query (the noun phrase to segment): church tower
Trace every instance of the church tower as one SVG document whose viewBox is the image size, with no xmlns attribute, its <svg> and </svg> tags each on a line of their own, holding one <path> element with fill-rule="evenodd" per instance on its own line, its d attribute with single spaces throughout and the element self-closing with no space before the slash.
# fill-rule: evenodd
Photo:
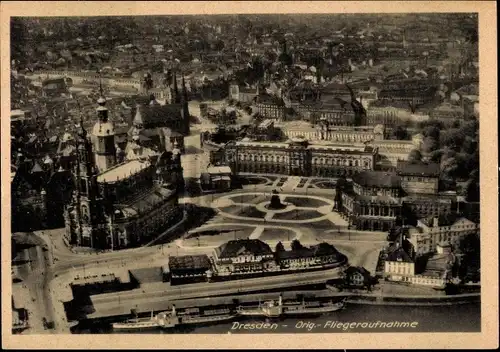
<svg viewBox="0 0 500 352">
<path fill-rule="evenodd" d="M 94 145 L 96 165 L 99 173 L 102 173 L 116 164 L 115 132 L 113 123 L 108 118 L 108 110 L 105 106 L 106 102 L 105 98 L 101 96 L 98 101 L 99 107 L 97 108 L 98 120 L 93 129 L 93 135 L 95 139 L 95 145 Z"/>
<path fill-rule="evenodd" d="M 73 200 L 65 215 L 68 220 L 66 226 L 70 226 L 70 232 L 72 235 L 72 242 L 79 246 L 86 246 L 95 247 L 95 242 L 96 238 L 95 234 L 96 224 L 100 222 L 98 218 L 101 213 L 99 205 L 96 177 L 97 173 L 92 148 L 92 144 L 87 135 L 87 133 L 83 126 L 83 119 L 80 123 L 81 130 L 78 134 L 77 147 L 77 162 L 75 166 L 74 172 L 76 183 L 76 187 Z"/>
<path fill-rule="evenodd" d="M 177 77 L 175 71 L 173 74 L 173 87 L 174 85 L 173 94 L 172 103 L 175 104 L 180 104 L 182 99 L 181 95 L 179 93 L 177 81 Z"/>
<path fill-rule="evenodd" d="M 181 114 L 183 121 L 185 135 L 189 135 L 190 131 L 190 116 L 188 102 L 188 97 L 187 88 L 186 90 L 184 75 L 182 78 L 182 85 L 183 93 L 181 99 L 181 103 L 182 105 L 181 110 Z"/>
</svg>

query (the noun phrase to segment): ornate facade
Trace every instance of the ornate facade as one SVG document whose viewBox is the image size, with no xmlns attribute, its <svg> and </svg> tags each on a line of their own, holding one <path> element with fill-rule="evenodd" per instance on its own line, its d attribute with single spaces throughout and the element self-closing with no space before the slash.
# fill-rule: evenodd
<svg viewBox="0 0 500 352">
<path fill-rule="evenodd" d="M 178 204 L 177 188 L 183 184 L 180 150 L 159 152 L 146 155 L 136 155 L 133 160 L 127 160 L 103 169 L 98 167 L 97 163 L 99 159 L 83 126 L 77 140 L 77 163 L 73 170 L 76 186 L 73 198 L 65 212 L 65 225 L 70 242 L 75 245 L 103 249 L 109 248 L 114 249 L 137 246 L 151 239 L 162 231 L 167 229 L 182 218 L 182 212 Z M 107 110 L 101 102 L 97 113 L 104 114 Z M 94 129 L 98 129 L 99 121 Z"/>
<path fill-rule="evenodd" d="M 358 229 L 380 231 L 386 231 L 395 225 L 397 217 L 401 215 L 401 211 L 402 203 L 400 199 L 400 178 L 396 175 L 378 171 L 372 171 L 368 172 L 363 172 L 353 176 L 352 181 L 352 186 L 344 190 L 341 195 L 342 204 L 337 206 L 341 208 L 347 215 L 351 224 Z"/>
<path fill-rule="evenodd" d="M 349 218 L 350 224 L 362 230 L 386 231 L 395 226 L 398 219 L 407 219 L 411 221 L 425 217 L 453 213 L 453 200 L 456 196 L 438 193 L 439 175 L 439 164 L 409 163 L 400 163 L 397 172 L 375 171 L 368 171 L 356 174 L 352 178 L 352 183 L 343 189 L 339 198 L 341 203 L 336 206 Z"/>
<path fill-rule="evenodd" d="M 307 140 L 299 138 L 295 138 L 285 142 L 259 142 L 241 141 L 228 143 L 225 148 L 225 161 L 235 173 L 243 172 L 256 173 L 285 174 L 285 175 L 302 176 L 335 177 L 345 173 L 351 175 L 364 170 L 373 170 L 374 162 L 377 151 L 369 147 L 340 146 L 328 144 L 309 144 Z"/>
</svg>

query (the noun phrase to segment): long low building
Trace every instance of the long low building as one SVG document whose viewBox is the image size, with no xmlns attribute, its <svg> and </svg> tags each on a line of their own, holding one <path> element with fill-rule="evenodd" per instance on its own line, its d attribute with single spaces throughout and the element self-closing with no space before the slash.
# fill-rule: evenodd
<svg viewBox="0 0 500 352">
<path fill-rule="evenodd" d="M 198 283 L 182 286 L 171 286 L 164 282 L 164 289 L 158 290 L 144 291 L 140 289 L 129 291 L 95 295 L 90 297 L 93 313 L 87 315 L 87 319 L 92 319 L 129 314 L 132 307 L 138 312 L 147 312 L 167 309 L 170 301 L 179 299 L 202 298 L 214 296 L 227 295 L 275 289 L 288 289 L 299 286 L 322 283 L 335 278 L 340 278 L 348 264 L 334 268 L 318 271 L 297 273 L 266 277 L 250 278 L 244 280 L 244 285 L 241 280 L 212 283 Z"/>
<path fill-rule="evenodd" d="M 310 143 L 304 138 L 297 137 L 284 142 L 270 142 L 242 141 L 230 142 L 225 147 L 225 163 L 230 166 L 234 173 L 244 172 L 259 173 L 271 173 L 297 176 L 336 177 L 344 174 L 351 175 L 367 170 L 373 170 L 377 153 L 377 149 L 365 145 L 355 146 L 317 142 Z"/>
</svg>

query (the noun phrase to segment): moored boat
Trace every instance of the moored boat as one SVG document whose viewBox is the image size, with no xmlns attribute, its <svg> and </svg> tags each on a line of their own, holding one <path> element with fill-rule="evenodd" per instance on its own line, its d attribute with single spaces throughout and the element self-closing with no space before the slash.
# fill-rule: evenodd
<svg viewBox="0 0 500 352">
<path fill-rule="evenodd" d="M 303 304 L 305 303 L 299 305 L 285 306 L 283 310 L 283 315 L 299 315 L 316 314 L 320 314 L 334 312 L 343 309 L 345 304 L 342 300 L 341 302 L 325 302 L 327 303 L 313 302 L 316 304 Z"/>
<path fill-rule="evenodd" d="M 282 297 L 280 296 L 277 303 L 270 301 L 260 304 L 256 307 L 248 307 L 238 306 L 237 311 L 238 315 L 245 316 L 263 316 L 269 318 L 276 318 L 285 315 L 296 315 L 319 314 L 334 312 L 344 308 L 345 303 L 344 301 L 338 302 L 326 302 L 324 303 L 319 301 L 307 302 L 301 302 L 303 303 L 296 302 L 285 304 L 283 304 Z"/>
<path fill-rule="evenodd" d="M 281 316 L 283 312 L 282 296 L 280 296 L 278 301 L 276 304 L 273 300 L 265 302 L 264 304 L 260 304 L 256 307 L 247 307 L 239 306 L 236 310 L 238 315 L 245 316 L 263 316 L 269 318 L 276 318 Z"/>
<path fill-rule="evenodd" d="M 113 329 L 118 330 L 138 330 L 158 328 L 159 327 L 157 319 L 153 316 L 153 312 L 151 312 L 151 317 L 141 318 L 135 318 L 129 319 L 123 322 L 117 322 L 112 324 Z"/>
</svg>

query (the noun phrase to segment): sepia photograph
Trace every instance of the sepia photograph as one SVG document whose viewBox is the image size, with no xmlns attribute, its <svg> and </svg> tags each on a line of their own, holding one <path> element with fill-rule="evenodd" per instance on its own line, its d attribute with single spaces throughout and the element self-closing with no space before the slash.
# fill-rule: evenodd
<svg viewBox="0 0 500 352">
<path fill-rule="evenodd" d="M 309 11 L 264 13 L 265 3 L 253 2 L 254 12 L 223 13 L 224 2 L 205 12 L 178 13 L 161 12 L 134 13 L 134 2 L 125 14 L 94 10 L 88 15 L 11 13 L 2 26 L 2 45 L 10 54 L 2 62 L 2 185 L 2 205 L 2 246 L 11 244 L 2 262 L 3 306 L 3 332 L 15 338 L 65 338 L 64 346 L 83 336 L 95 340 L 106 334 L 107 347 L 122 337 L 133 338 L 138 349 L 146 334 L 155 339 L 182 337 L 185 342 L 203 335 L 254 341 L 264 334 L 278 346 L 281 333 L 314 341 L 320 334 L 334 340 L 352 332 L 366 336 L 433 333 L 485 333 L 484 288 L 489 285 L 483 270 L 498 270 L 497 241 L 488 246 L 490 263 L 484 261 L 485 237 L 498 237 L 497 211 L 484 215 L 485 200 L 497 208 L 497 178 L 480 178 L 480 171 L 496 163 L 496 105 L 486 105 L 482 71 L 493 68 L 480 66 L 479 10 L 413 11 L 386 12 L 334 11 Z M 490 79 L 489 101 L 496 103 L 496 83 Z M 482 140 L 480 129 L 490 129 L 489 140 Z M 101 3 L 82 2 L 89 8 Z M 489 313 L 499 310 L 496 302 Z M 496 66 L 496 38 L 493 55 Z"/>
</svg>

